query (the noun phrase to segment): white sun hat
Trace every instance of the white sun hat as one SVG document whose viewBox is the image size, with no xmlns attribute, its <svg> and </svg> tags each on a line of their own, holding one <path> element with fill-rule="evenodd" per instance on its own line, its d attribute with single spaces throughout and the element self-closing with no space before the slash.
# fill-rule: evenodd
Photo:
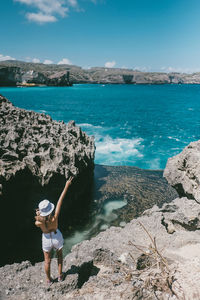
<svg viewBox="0 0 200 300">
<path fill-rule="evenodd" d="M 40 217 L 41 216 L 47 216 L 53 211 L 55 206 L 54 205 L 54 204 L 50 202 L 51 201 L 44 199 L 46 200 L 41 201 L 39 204 Z"/>
</svg>

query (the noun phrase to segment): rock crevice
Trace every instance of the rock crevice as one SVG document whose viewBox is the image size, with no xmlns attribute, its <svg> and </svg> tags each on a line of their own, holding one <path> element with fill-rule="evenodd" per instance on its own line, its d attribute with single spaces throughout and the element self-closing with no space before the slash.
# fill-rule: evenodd
<svg viewBox="0 0 200 300">
<path fill-rule="evenodd" d="M 95 147 L 93 138 L 89 137 L 76 126 L 74 120 L 68 123 L 53 121 L 50 116 L 29 111 L 17 108 L 3 96 L 0 96 L 0 197 L 4 213 L 1 219 L 1 228 L 8 227 L 3 233 L 3 238 L 2 242 L 10 246 L 6 249 L 4 258 L 8 262 L 13 262 L 10 258 L 15 242 L 17 245 L 16 253 L 24 255 L 23 247 L 26 243 L 31 244 L 36 250 L 38 232 L 33 226 L 34 210 L 42 199 L 46 198 L 55 203 L 63 189 L 66 179 L 73 175 L 75 179 L 68 196 L 68 200 L 64 202 L 63 207 L 64 212 L 61 216 L 61 227 L 65 228 L 70 225 L 71 215 L 69 211 L 77 212 L 84 208 L 91 199 L 93 176 Z M 28 234 L 33 231 L 33 236 Z M 10 236 L 14 236 L 14 238 L 10 239 Z"/>
</svg>

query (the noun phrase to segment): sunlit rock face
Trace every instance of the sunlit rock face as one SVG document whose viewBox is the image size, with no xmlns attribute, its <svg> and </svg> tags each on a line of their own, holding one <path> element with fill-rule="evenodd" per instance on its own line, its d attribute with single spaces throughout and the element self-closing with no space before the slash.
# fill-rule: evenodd
<svg viewBox="0 0 200 300">
<path fill-rule="evenodd" d="M 30 246 L 34 237 L 32 234 L 35 230 L 33 226 L 34 207 L 36 208 L 40 200 L 46 198 L 56 203 L 57 200 L 64 186 L 66 179 L 73 175 L 75 179 L 70 191 L 68 199 L 64 202 L 63 209 L 63 213 L 61 217 L 63 227 L 68 226 L 69 220 L 74 217 L 72 212 L 76 213 L 83 204 L 88 201 L 91 189 L 93 176 L 95 146 L 93 138 L 89 137 L 72 121 L 67 124 L 61 122 L 53 121 L 50 116 L 20 109 L 15 107 L 4 97 L 0 95 L 0 197 L 4 213 L 1 220 L 3 231 L 3 241 L 7 243 L 12 249 L 13 243 L 16 243 L 20 254 L 26 239 Z"/>
<path fill-rule="evenodd" d="M 180 197 L 186 196 L 186 197 L 197 200 L 200 203 L 200 188 L 199 190 L 200 182 L 200 141 L 195 141 L 197 142 L 192 142 L 186 147 L 184 149 L 181 153 L 171 158 L 169 158 L 164 172 L 164 176 L 167 180 L 177 191 Z"/>
<path fill-rule="evenodd" d="M 30 84 L 56 86 L 70 86 L 74 83 L 90 83 L 113 84 L 200 84 L 200 73 L 186 74 L 188 73 L 180 73 L 146 72 L 142 72 L 138 70 L 118 68 L 94 67 L 87 69 L 83 69 L 80 67 L 73 65 L 57 65 L 53 64 L 47 65 L 39 63 L 35 63 L 12 60 L 13 61 L 4 61 L 0 62 L 0 86 L 13 86 L 20 85 L 24 83 Z"/>
</svg>

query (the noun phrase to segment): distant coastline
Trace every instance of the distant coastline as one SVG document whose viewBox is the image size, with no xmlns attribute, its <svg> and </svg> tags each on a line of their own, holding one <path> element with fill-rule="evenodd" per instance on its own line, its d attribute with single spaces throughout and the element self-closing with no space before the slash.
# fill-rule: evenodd
<svg viewBox="0 0 200 300">
<path fill-rule="evenodd" d="M 155 84 L 159 85 L 164 84 L 200 84 L 200 73 L 186 74 L 188 73 L 181 73 L 143 72 L 137 70 L 118 68 L 95 67 L 88 69 L 82 69 L 81 67 L 73 65 L 62 65 L 50 64 L 48 65 L 40 63 L 31 63 L 13 60 L 9 60 L 0 62 L 0 86 L 39 86 L 43 85 L 50 86 L 71 86 L 74 84 L 82 83 L 103 84 Z"/>
</svg>

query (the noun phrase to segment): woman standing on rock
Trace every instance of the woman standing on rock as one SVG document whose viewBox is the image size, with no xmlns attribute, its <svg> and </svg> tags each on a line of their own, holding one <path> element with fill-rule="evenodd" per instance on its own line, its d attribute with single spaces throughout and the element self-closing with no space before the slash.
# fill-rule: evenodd
<svg viewBox="0 0 200 300">
<path fill-rule="evenodd" d="M 47 278 L 47 283 L 49 284 L 54 283 L 50 275 L 51 253 L 52 248 L 55 248 L 57 252 L 58 262 L 58 272 L 59 274 L 58 281 L 62 281 L 63 277 L 62 268 L 63 263 L 63 259 L 62 250 L 64 241 L 61 233 L 58 228 L 58 219 L 63 201 L 68 189 L 72 182 L 73 178 L 74 177 L 70 177 L 67 181 L 58 201 L 56 207 L 54 215 L 52 213 L 54 209 L 54 204 L 48 201 L 49 200 L 44 200 L 39 203 L 39 208 L 36 210 L 35 223 L 36 226 L 41 228 L 42 232 L 43 232 L 42 237 L 42 247 L 44 255 L 45 265 L 45 271 Z"/>
</svg>

